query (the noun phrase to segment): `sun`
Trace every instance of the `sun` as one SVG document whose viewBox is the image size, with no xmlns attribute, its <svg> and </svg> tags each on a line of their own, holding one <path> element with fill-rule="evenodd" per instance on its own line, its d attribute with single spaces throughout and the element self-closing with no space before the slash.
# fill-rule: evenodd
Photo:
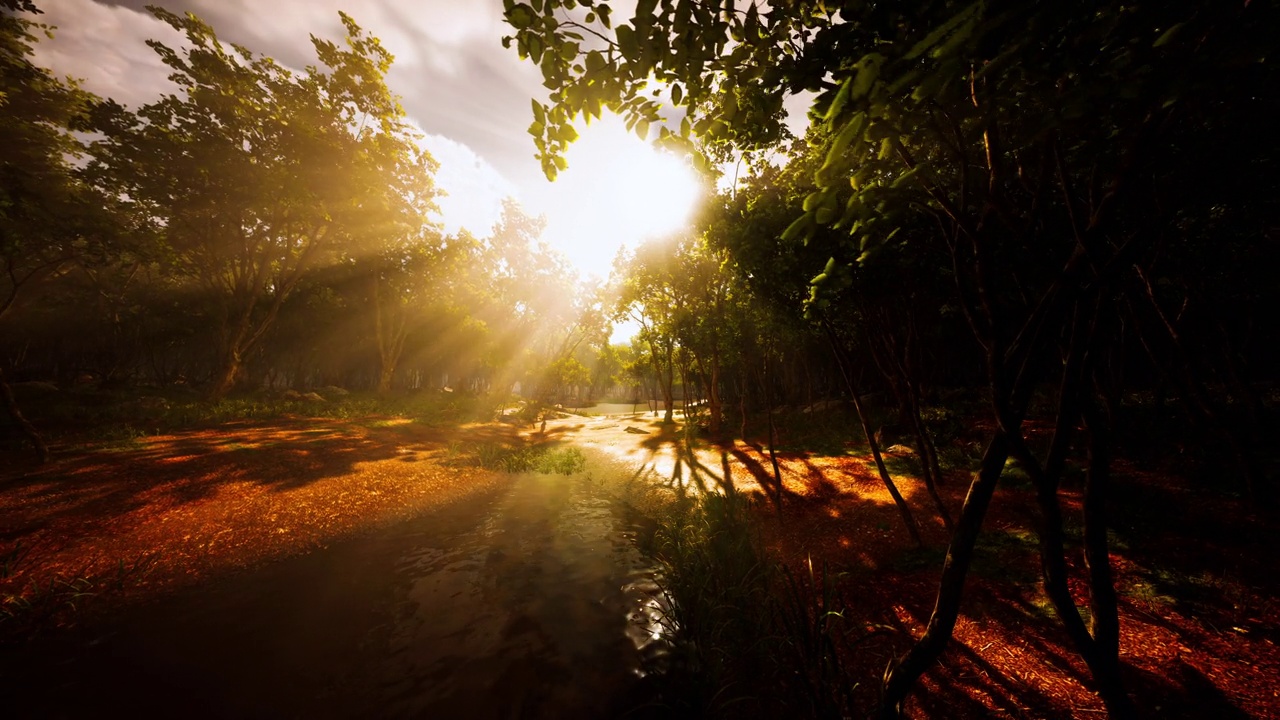
<svg viewBox="0 0 1280 720">
<path fill-rule="evenodd" d="M 703 181 L 684 159 L 657 149 L 626 130 L 622 119 L 609 115 L 579 129 L 580 137 L 567 152 L 568 169 L 560 173 L 556 181 L 542 188 L 543 201 L 535 204 L 548 220 L 543 239 L 563 254 L 585 276 L 607 277 L 619 247 L 636 245 L 647 238 L 670 234 L 685 226 L 705 191 Z"/>
</svg>

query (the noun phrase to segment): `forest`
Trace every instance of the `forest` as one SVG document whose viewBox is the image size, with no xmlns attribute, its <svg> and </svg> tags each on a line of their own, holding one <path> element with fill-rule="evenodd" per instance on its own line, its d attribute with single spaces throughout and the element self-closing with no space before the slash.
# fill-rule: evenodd
<svg viewBox="0 0 1280 720">
<path fill-rule="evenodd" d="M 208 503 L 220 460 L 189 470 L 162 467 L 199 444 L 262 433 L 235 478 L 264 465 L 262 486 L 291 488 L 292 463 L 327 462 L 357 437 L 385 463 L 415 442 L 446 472 L 488 489 L 499 474 L 583 472 L 645 520 L 641 549 L 658 563 L 670 656 L 645 680 L 635 717 L 1280 717 L 1280 625 L 1274 557 L 1280 284 L 1280 149 L 1269 121 L 1280 113 L 1274 2 L 1079 3 L 648 0 L 611 5 L 597 0 L 503 0 L 504 48 L 537 68 L 548 94 L 531 102 L 528 149 L 553 181 L 582 126 L 607 114 L 704 173 L 710 191 L 686 229 L 622 251 L 608 280 L 586 282 L 542 237 L 545 221 L 509 198 L 489 235 L 443 230 L 434 160 L 386 78 L 394 60 L 380 40 L 343 13 L 344 39 L 311 38 L 315 63 L 300 70 L 220 37 L 200 17 L 150 7 L 185 43 L 148 42 L 179 90 L 136 108 L 93 94 L 32 61 L 42 26 L 31 0 L 0 0 L 0 509 L 0 645 L 4 662 L 171 590 L 125 590 L 129 552 L 177 578 L 194 566 L 162 539 L 109 554 L 101 543 L 154 499 L 111 473 L 178 484 Z M 639 469 L 605 481 L 590 447 L 603 444 L 607 404 L 617 436 L 674 456 L 674 471 L 653 473 L 659 490 L 636 488 Z M 369 484 L 342 486 L 334 528 L 277 553 L 271 540 L 244 542 L 244 566 L 324 546 L 363 522 Z M 550 703 L 511 717 L 622 716 L 622 711 Z M 69 597 L 95 596 L 118 564 L 117 599 L 80 614 Z M 802 134 L 788 124 L 785 102 L 810 98 Z M 1014 638 L 1037 638 L 1042 660 L 1016 659 Z M 348 475 L 306 469 L 312 489 Z M 202 584 L 230 574 L 231 560 L 199 572 Z M 98 553 L 55 562 L 75 542 Z M 637 328 L 628 343 L 609 340 L 621 322 Z M 298 451 L 308 426 L 324 441 Z M 33 717 L 46 699 L 23 695 Z M 1007 628 L 986 642 L 984 622 Z M 438 491 L 399 488 L 396 499 Z"/>
</svg>

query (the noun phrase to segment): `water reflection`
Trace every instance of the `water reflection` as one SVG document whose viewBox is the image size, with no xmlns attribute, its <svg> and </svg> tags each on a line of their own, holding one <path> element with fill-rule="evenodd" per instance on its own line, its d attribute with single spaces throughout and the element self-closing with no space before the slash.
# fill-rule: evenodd
<svg viewBox="0 0 1280 720">
<path fill-rule="evenodd" d="M 661 666 L 665 653 L 663 605 L 657 570 L 635 546 L 641 526 L 581 477 L 526 475 L 513 478 L 504 490 L 299 557 L 252 571 L 71 636 L 52 639 L 18 653 L 0 652 L 0 691 L 8 717 L 159 715 L 190 717 L 291 717 L 592 718 L 623 716 L 652 700 L 646 676 Z"/>
<path fill-rule="evenodd" d="M 396 623 L 388 639 L 390 666 L 381 674 L 390 680 L 384 689 L 398 715 L 474 713 L 484 716 L 605 716 L 625 710 L 617 704 L 636 699 L 630 690 L 652 665 L 644 651 L 662 638 L 660 593 L 655 569 L 634 546 L 637 527 L 585 483 L 556 476 L 521 475 L 475 529 L 442 545 L 418 547 L 406 553 L 396 570 L 406 584 Z"/>
</svg>

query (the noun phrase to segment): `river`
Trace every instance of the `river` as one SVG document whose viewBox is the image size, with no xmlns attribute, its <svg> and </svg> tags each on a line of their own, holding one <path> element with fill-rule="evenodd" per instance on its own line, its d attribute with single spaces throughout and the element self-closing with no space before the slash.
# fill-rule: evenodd
<svg viewBox="0 0 1280 720">
<path fill-rule="evenodd" d="M 4 717 L 262 717 L 589 718 L 660 716 L 650 674 L 663 655 L 657 568 L 636 547 L 640 524 L 583 477 L 517 474 L 499 490 L 304 554 L 232 575 L 80 629 L 39 640 L 29 647 L 1 655 Z"/>
</svg>

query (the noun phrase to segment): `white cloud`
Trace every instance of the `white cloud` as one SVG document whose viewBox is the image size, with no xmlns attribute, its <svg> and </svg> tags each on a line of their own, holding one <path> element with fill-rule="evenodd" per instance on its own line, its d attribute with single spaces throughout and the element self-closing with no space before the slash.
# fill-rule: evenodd
<svg viewBox="0 0 1280 720">
<path fill-rule="evenodd" d="M 123 104 L 136 107 L 174 89 L 167 79 L 168 71 L 154 51 L 144 43 L 149 39 L 157 39 L 172 47 L 182 39 L 173 29 L 148 14 L 121 7 L 105 6 L 89 0 L 60 0 L 55 3 L 46 3 L 39 21 L 56 27 L 53 40 L 43 39 L 35 46 L 34 61 L 61 75 L 83 80 L 83 88 L 100 96 L 112 98 Z"/>
<path fill-rule="evenodd" d="M 426 135 L 421 143 L 440 164 L 436 177 L 436 185 L 447 194 L 437 201 L 446 233 L 454 233 L 464 227 L 477 237 L 487 237 L 500 217 L 503 198 L 516 195 L 516 188 L 488 163 L 467 146 L 439 135 Z"/>
</svg>

